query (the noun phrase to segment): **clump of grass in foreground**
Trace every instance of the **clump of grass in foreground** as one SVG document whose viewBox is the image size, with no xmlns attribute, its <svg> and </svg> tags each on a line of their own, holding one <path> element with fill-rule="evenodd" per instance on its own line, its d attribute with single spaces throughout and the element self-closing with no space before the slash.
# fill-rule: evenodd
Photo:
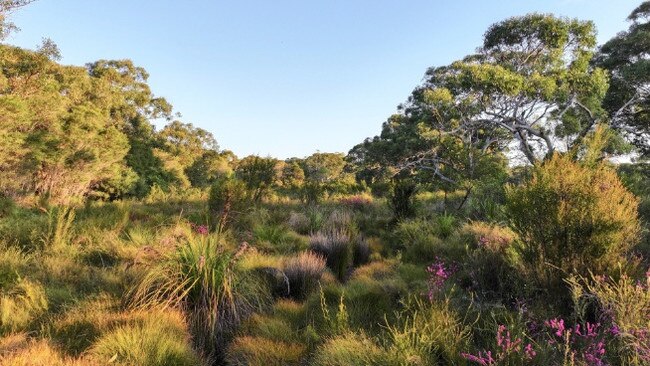
<svg viewBox="0 0 650 366">
<path fill-rule="evenodd" d="M 296 299 L 303 299 L 307 297 L 312 290 L 316 288 L 322 275 L 326 268 L 325 261 L 322 256 L 309 252 L 304 252 L 297 256 L 289 259 L 284 263 L 283 271 L 289 283 L 289 295 Z"/>
<path fill-rule="evenodd" d="M 141 322 L 118 327 L 99 338 L 90 352 L 98 361 L 121 365 L 160 366 L 192 366 L 203 364 L 191 347 L 190 338 L 185 328 L 184 320 L 180 314 L 154 312 Z"/>
<path fill-rule="evenodd" d="M 298 366 L 305 352 L 305 348 L 302 344 L 279 342 L 265 338 L 245 336 L 234 340 L 228 351 L 227 360 L 229 365 L 236 366 Z"/>
<path fill-rule="evenodd" d="M 38 283 L 23 279 L 17 282 L 15 286 L 5 291 L 0 291 L 0 334 L 9 331 L 14 331 L 21 330 L 28 326 L 36 317 L 47 311 L 48 303 L 44 288 Z"/>
<path fill-rule="evenodd" d="M 236 253 L 228 249 L 226 245 L 218 236 L 191 236 L 146 273 L 130 294 L 131 304 L 138 308 L 169 307 L 176 308 L 185 312 L 189 322 L 192 335 L 197 348 L 203 349 L 208 358 L 221 359 L 227 338 L 244 317 L 263 306 L 269 298 L 268 291 L 265 287 L 247 272 L 237 270 L 236 263 L 245 248 L 241 248 Z"/>
<path fill-rule="evenodd" d="M 0 364 L 4 366 L 85 366 L 102 365 L 106 363 L 97 363 L 89 359 L 74 359 L 65 357 L 58 352 L 50 343 L 44 340 L 38 340 L 29 339 L 26 333 L 18 333 L 0 339 Z"/>
<path fill-rule="evenodd" d="M 317 350 L 311 364 L 318 366 L 349 366 L 386 365 L 378 363 L 385 358 L 384 351 L 370 339 L 362 333 L 357 334 L 350 332 L 329 340 Z"/>
<path fill-rule="evenodd" d="M 340 232 L 336 232 L 320 233 L 310 236 L 310 250 L 319 255 L 323 256 L 326 260 L 326 264 L 340 281 L 344 281 L 347 277 L 349 270 L 353 263 L 353 248 L 348 235 Z"/>
</svg>

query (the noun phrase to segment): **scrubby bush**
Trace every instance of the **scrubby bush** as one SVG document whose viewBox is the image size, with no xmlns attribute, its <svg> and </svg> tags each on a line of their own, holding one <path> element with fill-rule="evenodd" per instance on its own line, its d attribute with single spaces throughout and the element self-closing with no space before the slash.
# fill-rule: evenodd
<svg viewBox="0 0 650 366">
<path fill-rule="evenodd" d="M 91 350 L 93 356 L 104 363 L 123 365 L 161 366 L 194 366 L 203 364 L 192 348 L 189 335 L 180 315 L 168 315 L 161 313 L 155 313 L 141 322 L 120 326 L 100 337 Z"/>
<path fill-rule="evenodd" d="M 400 221 L 404 219 L 413 217 L 415 214 L 415 195 L 417 188 L 416 184 L 408 180 L 397 180 L 392 185 L 392 191 L 389 199 L 389 203 L 396 221 Z"/>
<path fill-rule="evenodd" d="M 388 339 L 386 360 L 380 364 L 393 365 L 456 365 L 465 363 L 461 353 L 467 346 L 470 335 L 470 329 L 462 323 L 457 314 L 451 309 L 449 303 L 427 303 L 416 301 L 410 305 L 402 314 L 401 318 L 394 324 L 387 325 Z"/>
<path fill-rule="evenodd" d="M 637 214 L 638 200 L 624 187 L 614 171 L 604 164 L 593 166 L 584 165 L 574 161 L 567 155 L 556 154 L 551 159 L 536 167 L 530 180 L 519 186 L 507 187 L 507 209 L 512 228 L 521 238 L 521 249 L 528 272 L 545 286 L 561 286 L 562 272 L 587 275 L 589 271 L 604 274 L 625 260 L 625 255 L 636 242 L 639 230 Z"/>
<path fill-rule="evenodd" d="M 322 256 L 311 252 L 303 252 L 297 256 L 287 259 L 283 267 L 283 271 L 289 283 L 289 296 L 296 299 L 303 299 L 307 297 L 313 289 L 317 287 L 321 277 L 326 268 L 326 263 Z"/>
</svg>

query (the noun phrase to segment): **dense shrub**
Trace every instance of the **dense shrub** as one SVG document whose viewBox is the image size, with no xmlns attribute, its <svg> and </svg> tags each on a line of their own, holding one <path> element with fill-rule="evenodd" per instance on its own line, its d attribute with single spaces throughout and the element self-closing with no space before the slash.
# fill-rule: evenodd
<svg viewBox="0 0 650 366">
<path fill-rule="evenodd" d="M 398 180 L 392 184 L 392 191 L 389 198 L 389 202 L 393 212 L 395 220 L 400 221 L 407 218 L 413 217 L 415 214 L 415 195 L 417 188 L 416 184 L 407 180 Z"/>
<path fill-rule="evenodd" d="M 587 275 L 589 271 L 603 273 L 616 267 L 637 239 L 639 228 L 637 213 L 638 200 L 624 187 L 614 171 L 603 164 L 592 167 L 575 162 L 568 156 L 556 154 L 551 159 L 536 167 L 530 180 L 519 186 L 507 188 L 507 208 L 512 228 L 521 238 L 523 258 L 530 273 L 543 283 L 561 285 L 562 272 Z"/>
<path fill-rule="evenodd" d="M 268 225 L 256 225 L 253 229 L 253 234 L 256 244 L 259 248 L 278 253 L 291 253 L 306 249 L 307 245 L 307 239 L 290 230 L 286 227 L 282 225 L 266 224 Z"/>
<path fill-rule="evenodd" d="M 290 258 L 284 263 L 283 270 L 289 284 L 289 296 L 296 299 L 304 299 L 317 287 L 321 277 L 326 268 L 326 263 L 322 256 L 309 252 L 303 252 L 297 256 Z"/>
</svg>

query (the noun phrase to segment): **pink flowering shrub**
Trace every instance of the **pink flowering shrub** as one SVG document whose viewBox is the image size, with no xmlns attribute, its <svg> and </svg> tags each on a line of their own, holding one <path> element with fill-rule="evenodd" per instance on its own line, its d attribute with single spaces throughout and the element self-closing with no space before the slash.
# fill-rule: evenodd
<svg viewBox="0 0 650 366">
<path fill-rule="evenodd" d="M 605 361 L 606 350 L 605 347 L 605 333 L 599 324 L 591 324 L 587 322 L 583 325 L 577 324 L 572 327 L 567 327 L 564 320 L 559 318 L 555 318 L 544 323 L 549 328 L 550 334 L 550 338 L 547 343 L 556 350 L 558 354 L 563 356 L 565 362 L 569 362 L 593 366 L 604 366 L 608 364 Z"/>
<path fill-rule="evenodd" d="M 207 226 L 205 225 L 199 225 L 192 223 L 191 226 L 193 230 L 196 234 L 203 235 L 207 235 L 209 232 L 209 230 Z"/>
<path fill-rule="evenodd" d="M 438 294 L 443 290 L 444 286 L 447 282 L 453 273 L 456 271 L 455 266 L 447 264 L 438 257 L 435 262 L 427 267 L 427 273 L 429 274 L 428 285 L 428 294 L 429 300 L 433 300 L 437 294 Z"/>
<path fill-rule="evenodd" d="M 499 325 L 496 337 L 496 346 L 494 350 L 484 350 L 480 351 L 476 354 L 465 353 L 461 353 L 462 357 L 474 364 L 486 366 L 496 365 L 525 364 L 533 360 L 538 355 L 532 344 L 527 342 L 525 346 L 521 337 L 513 337 L 505 325 Z"/>
</svg>

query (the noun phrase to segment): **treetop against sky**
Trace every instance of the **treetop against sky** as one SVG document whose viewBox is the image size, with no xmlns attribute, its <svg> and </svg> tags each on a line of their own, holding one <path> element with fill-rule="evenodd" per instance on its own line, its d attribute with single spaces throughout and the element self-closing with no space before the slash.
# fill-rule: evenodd
<svg viewBox="0 0 650 366">
<path fill-rule="evenodd" d="M 598 29 L 598 43 L 602 44 L 627 26 L 625 19 L 638 2 L 629 0 L 475 1 L 326 1 L 312 2 L 290 1 L 264 2 L 260 1 L 218 2 L 203 0 L 185 4 L 174 1 L 153 2 L 120 0 L 108 2 L 40 0 L 17 12 L 12 19 L 22 30 L 11 37 L 7 42 L 33 49 L 43 37 L 50 37 L 61 49 L 63 63 L 79 65 L 101 59 L 131 59 L 149 72 L 152 91 L 170 101 L 183 115 L 183 120 L 210 131 L 216 136 L 221 147 L 230 149 L 241 156 L 249 154 L 272 155 L 280 158 L 309 155 L 317 150 L 346 152 L 363 138 L 377 134 L 380 125 L 422 80 L 425 70 L 431 66 L 443 66 L 474 52 L 489 25 L 508 17 L 534 12 L 550 13 L 594 21 Z"/>
</svg>

